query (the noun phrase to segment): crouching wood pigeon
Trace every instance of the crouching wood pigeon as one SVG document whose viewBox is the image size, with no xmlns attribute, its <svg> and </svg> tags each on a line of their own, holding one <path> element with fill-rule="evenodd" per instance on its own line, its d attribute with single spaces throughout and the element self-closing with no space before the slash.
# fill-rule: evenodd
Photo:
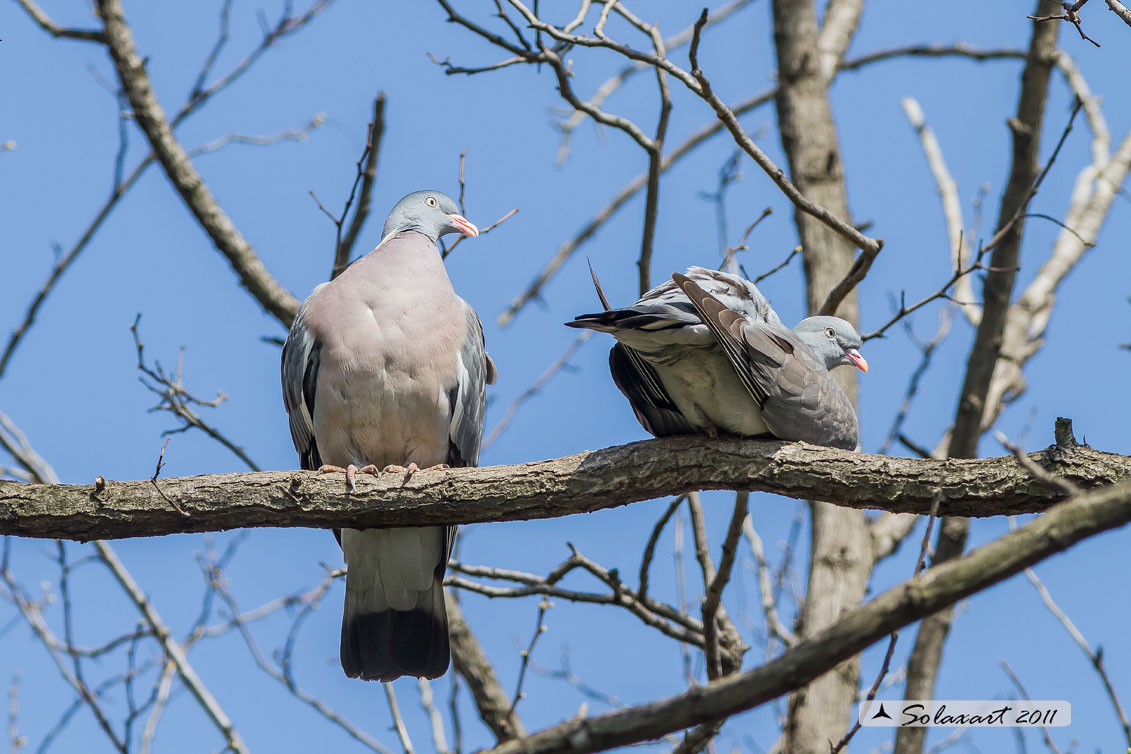
<svg viewBox="0 0 1131 754">
<path fill-rule="evenodd" d="M 610 353 L 610 367 L 615 384 L 628 399 L 643 428 L 655 436 L 699 433 L 715 436 L 721 433 L 748 436 L 769 434 L 777 438 L 850 449 L 858 446 L 858 419 L 853 405 L 828 370 L 850 364 L 866 372 L 869 366 L 859 352 L 863 340 L 849 322 L 835 317 L 810 317 L 788 330 L 754 284 L 736 275 L 700 267 L 692 267 L 643 295 L 633 306 L 578 316 L 566 325 L 611 333 L 618 341 Z"/>
<path fill-rule="evenodd" d="M 449 232 L 477 236 L 478 228 L 460 215 L 452 198 L 438 191 L 418 191 L 402 198 L 389 213 L 379 245 L 331 281 L 317 286 L 299 309 L 282 352 L 282 387 L 291 433 L 304 470 L 345 471 L 351 490 L 357 472 L 377 473 L 378 469 L 410 474 L 420 469 L 477 465 L 483 422 L 486 385 L 495 382 L 495 366 L 486 352 L 481 322 L 475 311 L 453 291 L 436 242 Z M 450 656 L 443 579 L 454 538 L 455 526 L 336 531 L 348 567 L 340 655 L 346 676 L 388 682 L 402 675 L 435 678 L 447 672 Z"/>
</svg>

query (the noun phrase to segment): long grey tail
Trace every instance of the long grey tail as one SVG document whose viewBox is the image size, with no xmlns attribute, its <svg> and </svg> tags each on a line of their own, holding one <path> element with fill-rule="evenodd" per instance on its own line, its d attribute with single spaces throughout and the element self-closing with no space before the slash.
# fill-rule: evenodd
<svg viewBox="0 0 1131 754">
<path fill-rule="evenodd" d="M 407 611 L 389 610 L 365 613 L 351 607 L 348 593 L 342 628 L 340 659 L 347 677 L 386 682 L 405 675 L 434 679 L 443 675 L 449 667 L 450 653 L 447 619 L 441 578 L 437 583 L 430 591 L 432 605 Z"/>
<path fill-rule="evenodd" d="M 340 656 L 342 667 L 347 677 L 386 682 L 405 675 L 434 679 L 443 675 L 449 667 L 450 651 L 443 581 L 447 558 L 441 557 L 435 566 L 430 585 L 418 592 L 410 593 L 410 605 L 401 600 L 397 610 L 380 598 L 375 600 L 371 589 L 352 588 L 348 580 L 342 626 Z M 363 570 L 365 563 L 355 563 L 350 565 L 351 570 Z M 380 575 L 374 574 L 376 583 L 380 584 Z M 357 533 L 369 536 L 373 530 Z"/>
</svg>

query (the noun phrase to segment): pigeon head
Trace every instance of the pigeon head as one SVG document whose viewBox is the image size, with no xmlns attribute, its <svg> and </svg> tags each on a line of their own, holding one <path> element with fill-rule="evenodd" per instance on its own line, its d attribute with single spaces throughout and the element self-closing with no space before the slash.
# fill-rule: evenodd
<svg viewBox="0 0 1131 754">
<path fill-rule="evenodd" d="M 438 191 L 425 190 L 411 193 L 401 199 L 392 209 L 386 221 L 382 235 L 383 238 L 395 232 L 410 230 L 424 234 L 434 241 L 449 233 L 460 233 L 474 237 L 479 234 L 478 228 L 460 214 L 457 204 L 450 196 Z"/>
<path fill-rule="evenodd" d="M 801 321 L 793 330 L 824 364 L 830 370 L 841 365 L 852 365 L 864 372 L 868 372 L 868 364 L 860 354 L 859 349 L 862 345 L 862 339 L 851 323 L 840 318 L 828 316 L 814 316 Z"/>
</svg>

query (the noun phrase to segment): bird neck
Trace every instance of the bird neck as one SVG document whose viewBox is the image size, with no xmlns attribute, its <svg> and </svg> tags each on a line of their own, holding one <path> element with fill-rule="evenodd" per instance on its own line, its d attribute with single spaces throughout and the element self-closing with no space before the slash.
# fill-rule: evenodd
<svg viewBox="0 0 1131 754">
<path fill-rule="evenodd" d="M 407 233 L 416 233 L 428 238 L 434 245 L 438 239 L 438 235 L 427 231 L 422 227 L 414 223 L 406 224 L 399 224 L 395 226 L 386 223 L 382 232 L 382 242 L 395 235 Z"/>
</svg>

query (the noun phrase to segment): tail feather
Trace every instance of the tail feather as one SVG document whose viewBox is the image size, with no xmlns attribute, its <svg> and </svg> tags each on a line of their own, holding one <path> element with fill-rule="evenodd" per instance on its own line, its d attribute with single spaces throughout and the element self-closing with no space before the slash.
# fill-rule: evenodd
<svg viewBox="0 0 1131 754">
<path fill-rule="evenodd" d="M 390 530 L 343 530 L 342 543 L 348 567 L 340 653 L 342 667 L 348 677 L 389 682 L 403 675 L 433 679 L 445 674 L 451 660 L 443 582 L 449 552 L 445 527 L 427 527 Z"/>
<path fill-rule="evenodd" d="M 354 594 L 347 593 L 345 610 L 343 615 L 340 660 L 347 677 L 386 682 L 404 675 L 435 679 L 447 672 L 450 660 L 450 649 L 442 580 L 438 580 L 421 599 L 422 604 L 408 611 L 386 610 L 379 612 L 363 612 Z"/>
</svg>

